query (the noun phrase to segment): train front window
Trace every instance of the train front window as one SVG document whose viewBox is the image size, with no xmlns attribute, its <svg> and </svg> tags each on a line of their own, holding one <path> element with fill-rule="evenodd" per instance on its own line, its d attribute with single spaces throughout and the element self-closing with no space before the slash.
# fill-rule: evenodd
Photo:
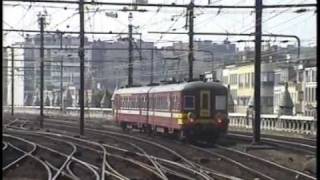
<svg viewBox="0 0 320 180">
<path fill-rule="evenodd" d="M 193 110 L 195 107 L 195 97 L 193 96 L 184 96 L 184 108 L 186 109 Z"/>
<path fill-rule="evenodd" d="M 216 106 L 216 110 L 226 110 L 226 96 L 222 95 L 218 95 L 218 97 L 217 95 L 215 99 L 216 99 L 215 103 L 216 101 L 215 108 Z"/>
</svg>

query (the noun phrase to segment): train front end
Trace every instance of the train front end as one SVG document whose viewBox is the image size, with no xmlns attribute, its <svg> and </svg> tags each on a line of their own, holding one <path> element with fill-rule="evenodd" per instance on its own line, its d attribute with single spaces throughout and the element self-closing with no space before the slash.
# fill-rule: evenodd
<svg viewBox="0 0 320 180">
<path fill-rule="evenodd" d="M 202 140 L 211 142 L 215 142 L 219 137 L 227 132 L 228 128 L 229 121 L 228 117 L 227 104 L 228 92 L 226 87 L 221 84 L 213 82 L 203 82 L 192 85 L 188 88 L 185 89 L 182 93 L 182 103 L 183 105 L 181 121 L 181 132 L 185 138 L 193 140 Z"/>
</svg>

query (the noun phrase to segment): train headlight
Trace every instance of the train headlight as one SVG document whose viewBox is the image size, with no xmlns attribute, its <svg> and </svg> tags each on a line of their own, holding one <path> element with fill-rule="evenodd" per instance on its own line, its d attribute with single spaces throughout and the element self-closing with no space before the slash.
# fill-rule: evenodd
<svg viewBox="0 0 320 180">
<path fill-rule="evenodd" d="M 190 122 L 194 122 L 195 121 L 195 117 L 194 113 L 190 112 L 187 114 L 187 117 L 189 121 Z"/>
<path fill-rule="evenodd" d="M 221 124 L 225 122 L 226 120 L 226 116 L 225 115 L 221 113 L 217 113 L 215 116 L 215 122 L 219 124 Z"/>
</svg>

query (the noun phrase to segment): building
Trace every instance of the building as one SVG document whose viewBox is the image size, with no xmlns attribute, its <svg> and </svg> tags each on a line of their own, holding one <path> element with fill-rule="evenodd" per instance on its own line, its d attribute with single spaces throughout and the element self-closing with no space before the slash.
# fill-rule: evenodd
<svg viewBox="0 0 320 180">
<path fill-rule="evenodd" d="M 11 105 L 12 99 L 12 78 L 13 78 L 14 87 L 13 90 L 14 106 L 19 106 L 23 105 L 24 97 L 24 69 L 23 62 L 21 56 L 22 52 L 24 51 L 20 48 L 24 46 L 20 43 L 16 43 L 12 45 L 12 47 L 16 47 L 18 48 L 14 48 L 13 57 L 14 55 L 14 61 L 11 60 L 12 56 L 12 52 L 11 49 L 7 49 L 7 50 L 4 54 L 6 55 L 5 62 L 6 65 L 3 72 L 3 73 L 7 74 L 3 77 L 7 77 L 5 78 L 6 90 L 6 101 L 7 105 Z M 12 62 L 14 66 L 14 76 L 12 77 Z"/>
<path fill-rule="evenodd" d="M 222 76 L 222 82 L 226 85 L 230 85 L 230 92 L 233 98 L 235 107 L 235 111 L 241 113 L 245 113 L 247 110 L 250 98 L 254 96 L 254 88 L 255 84 L 254 77 L 254 63 L 244 63 L 240 64 L 227 66 L 223 69 Z M 275 64 L 268 64 L 266 63 L 261 65 L 261 113 L 268 114 L 273 114 L 273 95 L 274 77 L 274 73 L 273 69 L 275 68 Z"/>
<path fill-rule="evenodd" d="M 301 84 L 298 84 L 294 82 L 290 81 L 289 81 L 288 86 L 288 91 L 290 95 L 291 99 L 293 103 L 293 115 L 302 114 L 302 109 L 303 95 L 302 88 Z M 274 86 L 274 101 L 273 99 L 274 105 L 274 114 L 279 114 L 279 104 L 284 92 L 285 92 L 285 84 L 284 82 L 288 82 L 288 81 L 284 81 L 283 83 L 279 83 L 279 84 Z"/>
<path fill-rule="evenodd" d="M 44 37 L 44 90 L 51 91 L 59 92 L 58 96 L 67 86 L 72 85 L 79 89 L 80 85 L 80 74 L 79 59 L 78 50 L 80 42 L 79 38 L 71 35 L 61 36 L 58 34 L 45 34 Z M 35 34 L 37 35 L 28 36 L 25 40 L 23 44 L 24 50 L 24 73 L 25 77 L 24 82 L 24 97 L 33 96 L 40 88 L 40 34 Z M 85 59 L 85 74 L 88 74 L 90 70 L 90 60 L 91 58 L 89 54 L 86 54 Z M 85 48 L 89 48 L 89 43 L 87 37 L 85 40 Z"/>
<path fill-rule="evenodd" d="M 8 56 L 8 50 L 10 49 L 4 48 L 3 47 L 2 62 L 2 105 L 4 106 L 8 105 L 8 75 L 9 75 L 8 73 L 9 69 L 8 64 L 9 57 Z"/>
<path fill-rule="evenodd" d="M 302 110 L 306 116 L 315 116 L 317 112 L 316 110 L 317 108 L 317 100 L 316 96 L 317 88 L 317 80 L 316 76 L 317 72 L 317 67 L 306 67 L 303 72 L 304 81 L 303 85 L 304 99 L 303 108 Z"/>
<path fill-rule="evenodd" d="M 232 44 L 226 39 L 223 43 L 219 44 L 213 42 L 209 40 L 199 41 L 201 40 L 194 41 L 194 53 L 193 70 L 194 78 L 198 77 L 205 72 L 214 70 L 218 67 L 222 65 L 227 65 L 234 64 L 238 57 L 237 55 L 238 51 L 235 44 Z M 181 68 L 188 72 L 188 65 L 189 67 L 188 58 L 188 53 L 189 45 L 188 43 L 184 43 L 180 41 L 172 44 L 172 49 L 182 49 L 186 51 L 177 51 L 176 54 L 181 60 L 180 64 Z"/>
<path fill-rule="evenodd" d="M 128 44 L 128 38 L 120 38 L 115 41 L 94 41 L 91 46 L 92 50 L 90 53 L 92 58 L 92 74 L 96 82 L 100 88 L 105 89 L 112 91 L 118 87 L 127 85 L 128 75 L 128 63 L 129 59 Z M 163 77 L 163 73 L 162 71 L 163 67 L 162 56 L 161 51 L 155 48 L 153 42 L 148 42 L 137 40 L 133 40 L 133 84 L 137 85 L 145 85 L 150 83 L 151 79 L 151 75 L 153 74 L 153 82 L 159 82 Z"/>
</svg>

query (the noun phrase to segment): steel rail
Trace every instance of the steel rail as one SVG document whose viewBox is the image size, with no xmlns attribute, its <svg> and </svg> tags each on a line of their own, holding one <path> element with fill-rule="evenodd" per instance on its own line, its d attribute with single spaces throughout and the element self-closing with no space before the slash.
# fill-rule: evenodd
<svg viewBox="0 0 320 180">
<path fill-rule="evenodd" d="M 213 170 L 196 163 L 195 163 L 200 169 L 204 169 L 202 170 L 207 172 L 210 173 L 211 173 L 219 177 L 228 179 L 233 180 L 241 180 L 241 179 L 236 177 L 220 173 L 216 171 L 213 171 Z M 129 150 L 120 148 L 118 147 L 106 144 L 102 144 L 105 146 L 109 148 L 113 148 L 112 149 L 124 152 L 129 152 Z M 139 156 L 144 156 L 143 154 L 139 153 L 134 153 Z M 158 157 L 152 156 L 153 158 L 162 159 L 164 158 L 160 158 Z"/>
<path fill-rule="evenodd" d="M 146 166 L 146 164 L 141 162 L 139 162 L 133 159 L 127 158 L 117 155 L 111 154 L 109 154 L 107 155 L 115 158 L 121 159 L 123 160 L 131 163 L 141 167 L 154 174 L 160 178 L 161 179 L 163 178 L 161 174 L 160 174 L 155 170 L 154 170 L 150 167 Z"/>
<path fill-rule="evenodd" d="M 158 172 L 162 177 L 161 179 L 166 180 L 168 180 L 168 178 L 163 172 L 158 165 L 154 160 L 155 159 L 152 159 L 150 155 L 146 153 L 143 149 L 136 145 L 132 143 L 129 143 L 129 144 L 137 149 L 144 154 L 144 155 L 153 165 Z"/>
<path fill-rule="evenodd" d="M 3 168 L 1 169 L 4 171 L 5 171 L 15 164 L 17 163 L 28 156 L 28 155 L 32 155 L 33 151 L 34 153 L 37 148 L 38 147 L 34 144 L 30 143 L 27 144 L 32 144 L 33 148 L 28 152 L 24 152 L 24 155 L 23 155 L 12 162 Z M 7 137 L 17 139 L 24 142 L 27 142 L 20 139 L 18 139 L 19 138 L 8 134 L 3 134 L 4 137 Z"/>
<path fill-rule="evenodd" d="M 4 128 L 6 128 L 10 126 L 12 125 L 10 124 L 13 124 L 18 121 L 20 120 L 18 119 L 16 119 L 4 125 Z"/>
<path fill-rule="evenodd" d="M 3 142 L 3 146 L 4 145 L 2 149 L 3 152 L 8 146 L 7 142 Z"/>
<path fill-rule="evenodd" d="M 70 136 L 64 135 L 58 135 L 61 136 L 66 137 L 72 139 L 85 142 L 85 143 L 94 144 L 98 146 L 101 144 L 90 141 L 85 140 L 76 138 Z M 201 172 L 195 171 L 191 169 L 192 172 L 198 174 L 204 178 L 205 179 L 211 179 L 205 176 L 207 175 L 201 174 Z M 41 134 L 45 134 L 56 135 L 58 134 L 54 133 L 41 132 Z M 184 168 L 190 170 L 190 168 L 186 167 Z M 98 150 L 92 149 L 90 149 L 96 151 Z M 161 174 L 160 177 L 159 175 L 157 175 L 161 178 Z M 185 165 L 182 165 L 179 167 L 183 166 Z M 155 174 L 157 174 L 156 172 Z"/>
<path fill-rule="evenodd" d="M 302 145 L 303 147 L 312 148 L 316 148 L 316 146 L 311 145 L 303 143 L 298 142 L 294 142 L 286 140 L 278 139 L 277 138 L 275 135 L 273 139 L 273 137 L 263 137 L 260 139 L 265 140 L 277 142 L 286 143 L 293 145 Z M 251 139 L 251 136 L 249 135 L 238 133 L 228 133 L 227 135 L 243 137 L 250 137 Z M 294 139 L 305 141 L 310 141 L 311 143 L 315 143 L 317 142 L 311 139 L 305 138 L 296 138 Z M 284 136 L 280 136 L 282 137 L 278 137 L 281 138 L 287 138 Z"/>
<path fill-rule="evenodd" d="M 53 133 L 41 132 L 37 132 L 41 134 L 60 136 L 68 138 L 75 140 L 81 141 L 85 141 L 87 143 L 97 145 L 100 143 L 97 143 L 90 141 L 85 140 L 76 138 L 70 136 L 64 135 Z M 114 173 L 106 172 L 104 173 L 107 174 L 111 174 L 113 176 L 119 178 L 117 179 L 125 180 L 129 180 L 127 179 L 129 178 L 125 177 L 116 171 L 112 169 L 112 167 L 107 162 L 106 160 L 105 162 L 104 162 L 106 166 L 110 167 L 113 172 Z M 106 158 L 106 155 L 110 155 L 112 154 L 105 152 L 107 151 L 99 151 L 95 149 L 88 147 L 84 145 L 77 144 L 79 146 L 83 148 L 89 149 L 91 150 L 99 153 L 103 152 L 107 153 L 105 155 Z M 101 148 L 105 150 L 105 147 Z M 130 161 L 133 163 L 134 163 L 134 161 Z M 95 169 L 98 167 L 94 167 Z M 162 177 L 159 175 L 158 175 L 158 176 Z M 57 140 L 59 139 L 54 139 Z M 59 140 L 62 141 L 64 140 Z M 77 143 L 73 143 L 75 144 Z"/>
<path fill-rule="evenodd" d="M 118 178 L 119 178 L 123 180 L 128 180 L 128 178 L 122 175 L 111 167 L 111 165 L 106 162 L 108 161 L 106 161 L 104 162 L 106 166 L 110 169 L 112 173 L 108 173 L 106 174 L 110 174 L 117 177 Z M 106 155 L 110 155 L 112 154 L 105 152 L 107 151 L 99 151 L 90 147 L 83 145 L 82 145 L 75 143 L 76 144 L 81 147 L 84 148 L 88 149 L 92 151 L 94 151 L 98 153 L 102 153 L 104 152 L 107 154 L 103 155 L 106 157 Z M 81 141 L 85 141 L 85 142 L 90 144 L 94 143 L 96 146 L 98 143 L 97 144 L 91 141 L 87 141 L 87 140 L 80 139 L 65 135 L 61 135 L 61 136 L 69 138 L 75 140 Z M 102 144 L 103 148 L 101 148 L 105 150 L 105 148 Z M 49 134 L 52 135 L 52 133 Z M 47 134 L 46 132 L 45 134 Z"/>
<path fill-rule="evenodd" d="M 275 180 L 275 179 L 261 172 L 249 167 L 242 163 L 232 159 L 226 156 L 219 153 L 213 152 L 209 150 L 198 147 L 193 145 L 189 145 L 189 147 L 205 152 L 212 155 L 220 158 L 230 162 L 231 163 L 236 165 L 248 171 L 253 174 L 255 174 L 259 176 L 264 178 L 265 179 L 271 180 Z"/>
<path fill-rule="evenodd" d="M 99 143 L 94 142 L 87 140 L 77 138 L 65 135 L 63 135 L 55 133 L 41 132 L 36 132 L 42 134 L 52 135 L 60 137 L 62 136 L 70 139 L 84 142 L 90 144 L 92 144 L 101 148 L 103 153 L 103 160 L 102 164 L 103 162 L 101 169 L 102 167 L 101 172 L 101 179 L 103 180 L 105 179 L 105 175 L 107 172 L 105 170 L 105 165 L 106 165 L 111 168 L 111 171 L 115 174 L 119 173 L 115 171 L 106 160 L 107 151 L 106 150 L 104 146 Z M 79 143 L 78 146 L 80 146 Z M 94 150 L 93 148 L 92 150 Z"/>
<path fill-rule="evenodd" d="M 109 134 L 123 137 L 136 140 L 141 142 L 153 145 L 165 150 L 178 157 L 184 161 L 189 165 L 194 168 L 196 168 L 196 167 L 193 162 L 192 162 L 181 155 L 173 150 L 162 145 L 154 142 L 150 141 L 137 137 L 135 137 L 128 135 L 115 132 L 106 131 L 98 130 L 90 128 L 84 128 L 87 130 L 92 132 L 96 134 L 105 134 L 103 135 Z M 66 125 L 72 128 L 74 128 L 74 127 L 70 125 Z M 58 125 L 52 123 L 51 125 L 56 126 Z M 51 123 L 48 121 L 52 121 L 53 120 L 48 120 L 47 123 Z M 71 122 L 68 122 L 68 124 L 71 124 Z M 53 121 L 55 121 L 54 119 Z M 61 122 L 60 120 L 59 122 Z"/>
<path fill-rule="evenodd" d="M 132 143 L 124 141 L 125 140 L 121 140 L 113 136 L 108 136 L 108 137 L 118 141 L 124 144 L 125 144 L 129 145 L 133 147 L 144 154 L 147 159 L 152 163 L 155 168 L 159 173 L 161 177 L 160 178 L 164 180 L 168 180 L 168 179 L 165 175 L 161 170 L 154 160 L 150 158 L 150 157 L 143 149 L 136 145 Z"/>
<path fill-rule="evenodd" d="M 304 173 L 297 170 L 292 169 L 279 164 L 265 159 L 259 157 L 248 153 L 242 152 L 241 151 L 226 147 L 219 145 L 215 145 L 219 148 L 228 151 L 234 152 L 242 155 L 248 157 L 273 166 L 288 171 L 292 173 L 298 174 L 305 177 L 306 178 L 314 180 L 317 178 Z"/>
<path fill-rule="evenodd" d="M 48 180 L 51 180 L 52 178 L 52 174 L 50 169 L 42 160 L 37 157 L 31 154 L 36 150 L 37 146 L 36 144 L 32 142 L 15 136 L 7 134 L 2 134 L 5 136 L 13 138 L 24 142 L 30 144 L 32 144 L 34 148 L 30 151 L 29 152 L 25 152 L 25 151 L 9 143 L 10 146 L 19 151 L 25 154 L 26 156 L 22 158 L 22 159 L 26 157 L 27 156 L 32 157 L 30 158 L 34 159 L 39 162 L 44 166 L 47 171 L 48 175 Z M 21 160 L 20 158 L 19 162 Z M 18 162 L 17 160 L 16 162 Z"/>
<path fill-rule="evenodd" d="M 96 171 L 95 169 L 97 169 L 98 170 L 99 168 L 89 163 L 83 161 L 77 158 L 73 157 L 72 156 L 72 160 L 73 160 L 85 166 L 91 171 L 95 174 L 96 178 L 96 180 L 100 180 L 100 176 L 99 175 Z M 43 145 L 37 143 L 33 143 L 35 144 L 39 147 L 52 152 L 60 155 L 66 158 L 69 156 L 66 154 L 53 149 Z M 40 135 L 43 133 L 39 132 L 34 132 L 16 129 L 13 129 L 11 128 L 7 130 L 10 130 L 18 132 L 27 134 Z"/>
<path fill-rule="evenodd" d="M 46 160 L 43 161 L 49 166 L 49 167 L 55 171 L 59 171 L 59 169 Z M 73 177 L 68 174 L 62 173 L 62 175 L 67 177 L 71 179 L 74 179 L 74 177 Z"/>
<path fill-rule="evenodd" d="M 65 161 L 60 167 L 56 173 L 53 177 L 52 180 L 54 180 L 58 178 L 58 177 L 66 166 L 67 163 L 69 163 L 76 152 L 77 150 L 76 146 L 70 142 L 64 141 L 62 141 L 70 145 L 73 149 L 73 150 L 68 156 Z M 49 139 L 56 140 L 56 138 L 48 137 Z"/>
<path fill-rule="evenodd" d="M 81 179 L 75 175 L 72 171 L 70 167 L 72 161 L 69 161 L 67 164 L 66 168 L 68 173 L 74 178 L 72 179 L 79 180 Z"/>
<path fill-rule="evenodd" d="M 212 170 L 206 167 L 204 167 L 198 164 L 196 164 L 196 165 L 205 171 L 213 174 L 219 177 L 225 178 L 228 179 L 236 179 L 238 180 L 239 178 L 232 176 L 220 173 Z M 128 150 L 124 150 L 120 148 L 114 147 L 112 148 L 116 148 L 118 150 L 126 151 Z M 107 147 L 112 147 L 106 144 L 102 144 Z M 55 120 L 50 120 L 53 121 L 57 121 Z M 94 150 L 96 149 L 91 149 Z M 107 136 L 109 136 L 108 134 Z"/>
<path fill-rule="evenodd" d="M 294 146 L 291 148 L 297 149 L 297 147 L 303 148 L 302 149 L 303 151 L 311 153 L 315 153 L 317 147 L 315 146 L 310 145 L 302 143 L 296 142 L 292 142 L 284 140 L 282 140 L 266 137 L 261 137 L 261 140 L 268 144 L 274 144 L 287 145 Z M 236 137 L 244 138 L 248 139 L 249 137 L 251 141 L 251 136 L 247 135 L 231 133 L 228 133 L 228 135 Z"/>
<path fill-rule="evenodd" d="M 122 140 L 117 139 L 117 140 L 122 142 L 123 143 L 128 144 L 139 150 L 139 151 L 143 153 L 140 154 L 140 153 L 137 154 L 136 152 L 137 155 L 142 156 L 148 159 L 154 166 L 159 173 L 163 175 L 161 176 L 165 176 L 161 169 L 162 168 L 166 168 L 167 170 L 169 169 L 163 166 L 161 167 L 160 168 L 161 164 L 160 164 L 152 158 L 151 159 L 151 155 L 147 154 L 143 149 L 136 145 L 135 144 L 126 142 Z M 178 175 L 178 173 L 172 170 L 169 171 L 173 174 Z M 108 137 L 116 139 L 114 136 L 108 136 Z M 111 146 L 109 147 L 116 148 L 118 147 Z M 126 150 L 124 151 L 128 152 L 130 151 Z M 118 151 L 120 149 L 119 147 Z M 104 145 L 106 145 L 105 143 Z M 122 148 L 121 150 L 123 150 Z"/>
<path fill-rule="evenodd" d="M 193 168 L 186 166 L 183 164 L 182 164 L 165 159 L 151 156 L 153 157 L 152 158 L 156 159 L 157 161 L 161 161 L 165 163 L 171 164 L 172 165 L 177 166 L 184 169 L 194 173 L 195 174 L 199 175 L 200 176 L 204 179 L 211 180 L 212 178 L 206 174 L 203 174 L 203 173 L 193 169 Z"/>
<path fill-rule="evenodd" d="M 205 167 L 201 166 L 200 167 L 197 163 L 197 166 L 193 166 L 193 168 L 198 168 L 198 167 L 202 168 L 201 167 L 207 171 L 210 171 L 208 172 L 212 173 L 217 176 L 230 179 L 239 179 L 236 177 L 220 173 L 217 172 Z M 89 128 L 86 128 L 86 129 L 95 133 L 96 135 L 97 133 L 101 135 L 101 133 L 105 135 L 106 132 L 93 129 Z M 47 123 L 51 123 L 50 121 L 56 122 L 54 121 L 63 122 L 60 120 L 51 119 L 47 121 Z M 72 124 L 72 122 L 68 122 L 68 125 L 66 124 L 68 126 L 72 128 L 70 124 Z M 178 157 L 184 157 L 182 156 L 178 154 Z M 192 163 L 193 164 L 195 164 L 188 160 L 186 160 Z M 57 124 L 51 124 L 55 126 Z M 109 145 L 103 144 L 107 146 Z M 167 149 L 166 147 L 163 148 Z M 109 136 L 111 135 L 106 135 Z M 181 158 L 184 159 L 186 158 Z M 121 133 L 120 135 L 122 135 Z M 169 152 L 171 152 L 170 150 Z M 144 140 L 143 141 L 144 143 Z"/>
<path fill-rule="evenodd" d="M 106 131 L 91 129 L 93 128 L 85 128 L 88 130 L 95 133 L 102 134 L 110 134 L 127 138 L 132 139 L 149 144 L 153 145 L 165 150 L 178 157 L 184 161 L 189 165 L 194 168 L 196 168 L 193 162 L 192 162 L 181 155 L 175 151 L 162 145 L 161 144 L 150 141 L 137 137 L 128 135 L 115 132 Z"/>
<path fill-rule="evenodd" d="M 44 166 L 47 171 L 48 175 L 48 180 L 51 180 L 52 176 L 52 174 L 49 166 L 43 162 L 40 158 L 36 158 L 38 157 L 31 155 L 33 154 L 28 154 L 28 156 L 35 160 L 39 162 Z M 19 151 L 24 153 L 28 153 L 19 148 L 9 143 L 10 146 Z"/>
</svg>

